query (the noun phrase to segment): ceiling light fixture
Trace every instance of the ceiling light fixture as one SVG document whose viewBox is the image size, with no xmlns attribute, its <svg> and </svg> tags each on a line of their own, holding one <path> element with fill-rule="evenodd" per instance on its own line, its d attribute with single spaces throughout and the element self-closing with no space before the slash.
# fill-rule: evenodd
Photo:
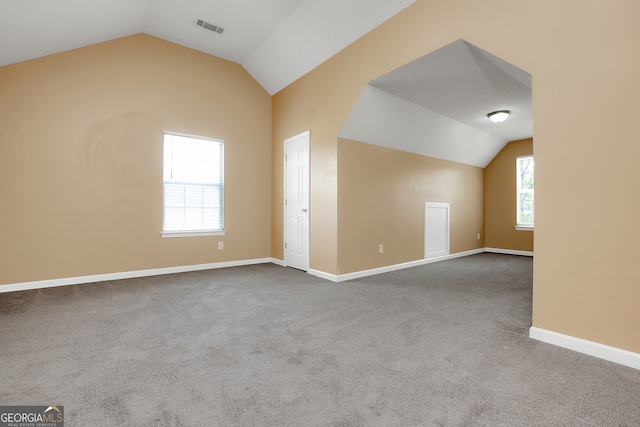
<svg viewBox="0 0 640 427">
<path fill-rule="evenodd" d="M 499 111 L 495 111 L 488 114 L 487 115 L 488 118 L 495 123 L 499 123 L 502 122 L 508 118 L 508 117 L 511 113 L 511 111 L 507 110 L 497 110 Z"/>
</svg>

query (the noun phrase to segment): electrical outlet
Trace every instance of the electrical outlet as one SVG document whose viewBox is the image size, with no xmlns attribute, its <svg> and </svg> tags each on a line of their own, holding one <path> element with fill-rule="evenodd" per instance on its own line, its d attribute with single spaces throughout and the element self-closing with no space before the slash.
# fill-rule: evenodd
<svg viewBox="0 0 640 427">
<path fill-rule="evenodd" d="M 481 239 L 481 235 L 479 232 L 477 235 L 477 239 L 480 240 Z"/>
<path fill-rule="evenodd" d="M 218 248 L 219 250 L 223 250 L 224 246 L 224 244 L 221 240 L 219 243 L 218 241 Z"/>
<path fill-rule="evenodd" d="M 382 254 L 384 250 L 383 245 L 384 244 L 379 244 L 379 253 Z"/>
</svg>

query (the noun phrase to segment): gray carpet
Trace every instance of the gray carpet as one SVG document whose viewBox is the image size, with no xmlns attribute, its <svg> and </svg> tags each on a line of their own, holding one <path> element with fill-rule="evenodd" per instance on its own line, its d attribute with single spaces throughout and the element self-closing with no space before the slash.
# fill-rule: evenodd
<svg viewBox="0 0 640 427">
<path fill-rule="evenodd" d="M 0 294 L 0 405 L 64 405 L 67 426 L 565 426 L 640 426 L 640 371 L 528 339 L 531 314 L 532 259 L 524 257 L 482 254 L 337 284 L 271 264 Z"/>
</svg>

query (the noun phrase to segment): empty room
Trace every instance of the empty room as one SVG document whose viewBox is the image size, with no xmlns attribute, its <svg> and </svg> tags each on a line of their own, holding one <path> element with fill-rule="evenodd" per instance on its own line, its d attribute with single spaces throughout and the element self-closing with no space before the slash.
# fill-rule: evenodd
<svg viewBox="0 0 640 427">
<path fill-rule="evenodd" d="M 0 425 L 41 420 L 60 426 L 370 426 L 517 426 L 521 425 L 640 426 L 640 279 L 635 182 L 640 181 L 640 82 L 640 3 L 632 0 L 479 2 L 474 0 L 393 0 L 382 2 L 319 0 L 226 0 L 169 2 L 160 0 L 0 0 Z"/>
</svg>

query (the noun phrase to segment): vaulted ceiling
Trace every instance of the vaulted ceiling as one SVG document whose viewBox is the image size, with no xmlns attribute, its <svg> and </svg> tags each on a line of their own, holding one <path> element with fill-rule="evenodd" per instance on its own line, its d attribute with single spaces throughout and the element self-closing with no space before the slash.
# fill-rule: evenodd
<svg viewBox="0 0 640 427">
<path fill-rule="evenodd" d="M 274 94 L 394 15 L 416 0 L 0 0 L 0 66 L 6 65 L 89 45 L 139 33 L 147 34 L 241 64 L 270 94 Z M 222 34 L 209 31 L 195 25 L 199 19 L 225 28 Z"/>
<path fill-rule="evenodd" d="M 372 81 L 366 85 L 340 133 L 340 137 L 367 143 L 481 167 L 486 167 L 508 142 L 533 137 L 532 106 L 532 78 L 530 74 L 463 40 L 459 40 L 429 54 Z M 495 123 L 488 119 L 487 114 L 499 110 L 511 110 L 511 115 L 503 123 Z"/>
<path fill-rule="evenodd" d="M 7 65 L 139 33 L 144 33 L 240 64 L 271 94 L 276 93 L 417 0 L 0 0 L 0 66 Z M 486 166 L 508 141 L 532 137 L 531 96 L 531 75 L 464 41 L 460 40 L 371 82 L 366 86 L 341 132 L 341 137 L 482 167 Z M 512 117 L 497 126 L 486 119 L 487 112 L 505 108 L 513 111 Z M 195 25 L 199 19 L 224 29 L 214 32 Z"/>
</svg>

